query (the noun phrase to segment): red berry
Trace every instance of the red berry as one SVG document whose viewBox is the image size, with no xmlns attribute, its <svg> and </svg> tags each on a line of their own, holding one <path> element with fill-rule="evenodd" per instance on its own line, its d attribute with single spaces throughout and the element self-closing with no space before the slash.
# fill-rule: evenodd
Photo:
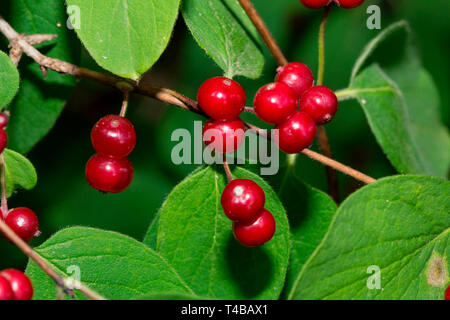
<svg viewBox="0 0 450 320">
<path fill-rule="evenodd" d="M 93 146 L 97 153 L 118 158 L 123 158 L 130 154 L 136 145 L 136 135 L 135 130 L 130 121 L 123 117 L 116 115 L 107 115 L 99 120 L 94 126 L 91 133 L 91 139 Z"/>
<path fill-rule="evenodd" d="M 90 158 L 86 166 L 85 174 L 88 182 L 92 187 L 102 192 L 119 193 L 126 189 L 130 184 L 133 178 L 133 174 L 134 172 L 132 164 L 127 158 L 117 159 L 97 154 L 96 154 Z"/>
<path fill-rule="evenodd" d="M 267 210 L 263 209 L 255 220 L 249 223 L 234 222 L 233 226 L 233 230 L 235 237 L 241 244 L 245 246 L 252 247 L 259 246 L 269 241 L 273 236 L 275 232 L 276 226 L 275 220 L 272 214 Z"/>
<path fill-rule="evenodd" d="M 276 127 L 277 131 L 275 131 L 274 136 L 278 141 L 279 148 L 286 153 L 298 153 L 311 145 L 315 137 L 316 131 L 316 126 L 313 120 L 306 112 L 298 111 L 286 121 Z"/>
<path fill-rule="evenodd" d="M 305 91 L 312 87 L 314 82 L 314 77 L 312 72 L 309 67 L 302 63 L 298 62 L 293 62 L 277 69 L 277 73 L 275 81 L 283 83 L 289 86 L 296 94 L 298 100 L 303 95 Z"/>
<path fill-rule="evenodd" d="M 355 8 L 361 5 L 364 1 L 365 0 L 334 0 L 339 6 L 345 9 L 350 9 Z"/>
<path fill-rule="evenodd" d="M 324 86 L 316 86 L 305 92 L 300 101 L 300 110 L 308 113 L 317 124 L 322 125 L 328 123 L 332 120 L 336 113 L 338 108 L 338 100 L 336 96 L 333 91 L 328 88 Z"/>
<path fill-rule="evenodd" d="M 215 77 L 205 81 L 200 87 L 198 91 L 197 97 L 200 108 L 208 115 L 212 118 L 218 120 L 233 120 L 239 117 L 244 108 L 246 100 L 246 94 L 241 85 L 234 81 L 225 77 Z"/>
<path fill-rule="evenodd" d="M 265 122 L 273 124 L 278 124 L 284 121 L 292 114 L 296 111 L 297 105 L 297 100 L 295 92 L 285 84 L 274 82 L 266 85 L 259 89 L 254 98 L 254 109 L 258 117 Z"/>
<path fill-rule="evenodd" d="M 15 300 L 31 300 L 33 295 L 33 288 L 32 284 L 27 275 L 18 270 L 14 269 L 7 269 L 0 272 L 0 277 L 6 278 L 9 282 L 13 292 Z"/>
<path fill-rule="evenodd" d="M 5 278 L 1 276 L 0 277 L 0 301 L 3 300 L 14 300 L 14 293 L 8 280 Z"/>
<path fill-rule="evenodd" d="M 332 0 L 299 0 L 303 5 L 311 9 L 318 9 L 325 6 L 329 4 Z"/>
<path fill-rule="evenodd" d="M 5 131 L 5 130 L 0 128 L 0 153 L 2 153 L 6 147 L 8 142 L 8 137 L 6 132 Z"/>
<path fill-rule="evenodd" d="M 9 211 L 5 219 L 5 223 L 25 242 L 30 242 L 33 238 L 35 236 L 39 234 L 39 229 L 38 231 L 39 223 L 38 218 L 35 213 L 31 210 L 27 208 L 23 207 L 19 207 Z"/>
<path fill-rule="evenodd" d="M 235 120 L 229 121 L 222 121 L 208 120 L 205 124 L 203 128 L 203 139 L 206 146 L 207 146 L 216 152 L 223 153 L 229 153 L 234 151 L 240 147 L 243 142 L 245 138 L 245 126 L 243 122 L 239 119 Z"/>
<path fill-rule="evenodd" d="M 264 207 L 265 201 L 265 194 L 262 188 L 252 180 L 246 179 L 233 179 L 225 188 L 221 197 L 221 203 L 224 211 L 228 218 L 234 221 L 244 222 L 253 221 Z"/>
<path fill-rule="evenodd" d="M 444 300 L 450 300 L 450 285 L 448 285 L 445 291 L 444 298 Z"/>
<path fill-rule="evenodd" d="M 9 119 L 8 115 L 3 112 L 1 112 L 0 115 L 0 129 L 3 129 L 8 125 Z"/>
</svg>

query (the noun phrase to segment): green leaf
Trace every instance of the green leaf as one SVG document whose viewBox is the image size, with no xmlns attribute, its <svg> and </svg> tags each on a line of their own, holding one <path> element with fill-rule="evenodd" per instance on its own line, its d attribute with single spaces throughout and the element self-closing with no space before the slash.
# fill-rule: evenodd
<svg viewBox="0 0 450 320">
<path fill-rule="evenodd" d="M 226 76 L 231 78 L 235 76 L 240 75 L 250 78 L 255 78 L 260 77 L 264 63 L 264 58 L 257 41 L 258 35 L 256 30 L 247 16 L 236 0 L 207 0 L 203 1 L 191 0 L 185 0 L 182 4 L 182 13 L 187 25 L 197 42 L 218 65 L 224 71 Z"/>
<path fill-rule="evenodd" d="M 6 186 L 7 196 L 10 197 L 15 189 L 20 188 L 28 190 L 32 189 L 36 185 L 37 181 L 37 175 L 34 167 L 30 161 L 20 154 L 9 149 L 5 149 L 3 153 L 4 157 L 5 165 L 5 180 Z"/>
<path fill-rule="evenodd" d="M 233 177 L 252 179 L 262 187 L 266 194 L 266 208 L 273 213 L 277 223 L 277 230 L 273 239 L 263 246 L 254 248 L 248 248 L 241 245 L 234 239 L 232 232 L 232 222 L 226 218 L 221 208 L 220 202 L 221 192 L 225 186 L 225 176 L 212 167 L 196 171 L 173 189 L 160 210 L 157 243 L 157 251 L 165 257 L 198 296 L 223 299 L 277 299 L 282 289 L 289 257 L 289 237 L 288 222 L 282 205 L 275 193 L 261 178 L 243 169 L 236 168 L 233 172 Z"/>
<path fill-rule="evenodd" d="M 192 294 L 192 292 L 168 263 L 155 252 L 143 244 L 129 237 L 113 232 L 83 227 L 72 227 L 61 231 L 57 233 L 44 243 L 34 250 L 61 275 L 65 277 L 71 276 L 75 278 L 79 270 L 80 281 L 91 288 L 109 299 L 127 299 L 136 296 L 164 293 L 168 292 L 179 294 Z M 54 283 L 35 263 L 30 261 L 25 272 L 29 275 L 35 289 L 34 299 L 56 299 L 56 291 Z M 77 298 L 82 298 L 81 294 L 77 294 Z"/>
<path fill-rule="evenodd" d="M 50 70 L 45 81 L 39 67 L 36 63 L 24 57 L 20 62 L 21 86 L 18 94 L 9 107 L 11 114 L 8 130 L 10 148 L 22 153 L 27 152 L 50 131 L 69 97 L 75 82 L 71 76 L 62 75 Z M 57 39 L 41 49 L 45 55 L 63 60 L 76 63 L 80 52 L 79 47 L 73 32 L 67 29 L 65 25 L 67 18 L 63 1 L 57 0 L 38 1 L 30 0 L 11 1 L 9 12 L 5 13 L 12 26 L 20 33 L 32 34 L 41 33 L 57 34 Z"/>
<path fill-rule="evenodd" d="M 307 262 L 298 277 L 290 298 L 297 299 L 443 299 L 444 291 L 450 280 L 448 258 L 450 254 L 449 240 L 450 224 L 450 182 L 437 177 L 427 176 L 395 176 L 380 180 L 361 189 L 350 196 L 340 207 L 325 238 Z M 376 286 L 379 278 L 380 286 Z M 376 274 L 377 268 L 381 274 Z"/>
<path fill-rule="evenodd" d="M 283 296 L 288 294 L 292 289 L 294 282 L 303 266 L 309 257 L 320 243 L 327 231 L 331 221 L 337 209 L 337 207 L 333 200 L 325 193 L 306 184 L 301 181 L 289 170 L 286 174 L 282 184 L 278 193 L 282 202 L 285 206 L 288 216 L 291 233 L 291 248 L 290 259 Z"/>
<path fill-rule="evenodd" d="M 450 167 L 450 136 L 447 128 L 441 123 L 439 108 L 439 97 L 433 81 L 427 71 L 423 69 L 413 45 L 408 24 L 403 20 L 387 28 L 368 44 L 354 66 L 350 88 L 354 92 L 365 112 L 372 130 L 379 143 L 396 169 L 402 173 L 423 173 L 446 177 Z M 392 48 L 396 52 L 385 61 L 375 54 L 378 47 L 392 43 L 385 44 L 388 40 L 400 43 L 401 49 Z M 361 72 L 361 68 L 373 56 L 373 60 L 380 61 L 382 67 L 377 69 L 373 65 Z M 393 37 L 401 35 L 405 39 L 398 39 Z"/>
<path fill-rule="evenodd" d="M 96 62 L 105 69 L 117 75 L 127 78 L 137 79 L 144 73 L 157 61 L 169 42 L 174 24 L 178 14 L 180 0 L 135 0 L 131 1 L 115 0 L 102 1 L 94 0 L 67 0 L 67 5 L 78 7 L 80 12 L 79 27 L 75 29 L 80 39 Z M 73 14 L 74 22 L 78 21 Z"/>
<path fill-rule="evenodd" d="M 8 104 L 9 104 L 17 92 L 19 87 L 19 74 L 17 69 L 10 58 L 4 52 L 0 51 L 0 84 L 1 82 L 0 91 L 0 109 Z"/>
</svg>

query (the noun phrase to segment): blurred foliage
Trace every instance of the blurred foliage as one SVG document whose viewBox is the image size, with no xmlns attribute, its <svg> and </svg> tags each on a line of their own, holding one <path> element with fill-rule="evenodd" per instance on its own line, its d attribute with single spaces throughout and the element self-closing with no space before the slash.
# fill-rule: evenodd
<svg viewBox="0 0 450 320">
<path fill-rule="evenodd" d="M 9 206 L 29 206 L 40 216 L 42 235 L 31 244 L 36 246 L 62 227 L 76 225 L 90 226 L 121 232 L 141 240 L 154 215 L 172 188 L 193 169 L 194 165 L 176 166 L 170 162 L 171 147 L 176 143 L 170 141 L 171 131 L 180 127 L 192 130 L 195 115 L 144 97 L 132 96 L 129 119 L 135 124 L 138 136 L 137 148 L 130 156 L 136 171 L 134 182 L 128 190 L 119 195 L 104 195 L 90 188 L 84 179 L 84 164 L 94 152 L 89 139 L 90 130 L 97 119 L 106 114 L 120 111 L 121 93 L 88 81 L 80 81 L 52 131 L 27 156 L 35 166 L 38 174 L 38 184 L 32 191 L 20 192 L 11 198 Z M 450 22 L 448 15 L 450 4 L 448 0 L 423 1 L 419 0 L 389 0 L 381 1 L 367 0 L 366 4 L 377 3 L 382 7 L 382 28 L 401 19 L 407 20 L 415 33 L 423 64 L 431 74 L 439 89 L 442 117 L 446 125 L 450 125 L 448 83 Z M 335 158 L 377 178 L 395 173 L 371 133 L 362 110 L 355 101 L 342 102 L 336 118 L 327 128 Z M 221 74 L 220 70 L 198 45 L 187 31 L 182 19 L 178 19 L 176 29 L 168 48 L 159 61 L 142 80 L 173 88 L 191 97 L 195 97 L 198 86 L 207 78 Z M 302 61 L 310 65 L 314 73 L 317 68 L 317 32 L 322 12 L 305 9 L 295 0 L 280 0 L 276 2 L 257 0 L 254 4 L 290 60 Z M 365 5 L 355 10 L 332 9 L 327 31 L 325 84 L 334 89 L 341 89 L 347 86 L 354 61 L 367 41 L 380 31 L 366 29 Z M 317 188 L 326 190 L 326 180 L 323 166 L 303 156 L 298 156 L 296 176 Z M 266 61 L 262 77 L 256 80 L 237 78 L 246 89 L 249 105 L 257 89 L 273 79 L 276 67 L 268 51 L 264 49 Z M 4 239 L 0 239 L 0 268 L 11 267 L 25 268 L 26 258 Z M 339 174 L 342 199 L 361 185 L 354 180 Z M 82 65 L 94 68 L 93 60 L 84 51 Z M 386 57 L 392 53 L 391 48 L 384 48 Z M 253 122 L 259 124 L 252 115 L 245 115 Z"/>
</svg>

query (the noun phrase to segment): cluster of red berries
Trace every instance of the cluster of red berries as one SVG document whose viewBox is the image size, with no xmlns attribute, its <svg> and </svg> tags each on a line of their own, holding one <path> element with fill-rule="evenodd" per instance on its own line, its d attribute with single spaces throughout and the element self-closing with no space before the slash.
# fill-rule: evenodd
<svg viewBox="0 0 450 320">
<path fill-rule="evenodd" d="M 243 122 L 239 117 L 244 108 L 246 100 L 246 94 L 242 86 L 235 81 L 224 77 L 215 77 L 205 81 L 198 90 L 197 98 L 200 107 L 211 119 L 206 122 L 203 128 L 203 140 L 208 147 L 216 152 L 223 153 L 229 153 L 235 151 L 243 142 L 245 134 L 245 126 Z"/>
<path fill-rule="evenodd" d="M 279 148 L 286 153 L 298 153 L 312 144 L 316 134 L 316 125 L 324 125 L 332 120 L 337 111 L 338 105 L 338 101 L 336 95 L 328 88 L 324 86 L 314 86 L 314 77 L 310 69 L 305 64 L 298 62 L 293 62 L 279 68 L 274 82 L 266 85 L 259 89 L 254 98 L 254 110 L 258 118 L 268 123 L 276 125 L 275 137 L 278 141 Z"/>
<path fill-rule="evenodd" d="M 0 300 L 31 300 L 33 296 L 33 290 L 32 283 L 26 275 L 20 271 L 15 269 L 7 269 L 0 272 Z"/>
<path fill-rule="evenodd" d="M 249 247 L 259 246 L 271 240 L 276 230 L 276 225 L 274 217 L 269 211 L 264 208 L 265 202 L 265 194 L 262 188 L 252 180 L 246 179 L 233 179 L 228 183 L 223 192 L 221 198 L 221 203 L 223 210 L 228 218 L 233 221 L 233 232 L 237 240 L 242 244 Z"/>
<path fill-rule="evenodd" d="M 118 193 L 124 191 L 131 183 L 134 171 L 132 164 L 126 157 L 132 152 L 136 144 L 136 132 L 131 122 L 122 116 L 114 115 L 107 115 L 99 120 L 94 126 L 91 133 L 91 141 L 93 146 L 97 153 L 90 158 L 86 166 L 85 173 L 87 181 L 92 187 L 105 193 Z"/>
<path fill-rule="evenodd" d="M 325 6 L 329 5 L 333 1 L 342 8 L 347 9 L 352 9 L 357 7 L 361 5 L 364 1 L 365 0 L 299 0 L 303 5 L 311 9 L 318 9 Z"/>
</svg>

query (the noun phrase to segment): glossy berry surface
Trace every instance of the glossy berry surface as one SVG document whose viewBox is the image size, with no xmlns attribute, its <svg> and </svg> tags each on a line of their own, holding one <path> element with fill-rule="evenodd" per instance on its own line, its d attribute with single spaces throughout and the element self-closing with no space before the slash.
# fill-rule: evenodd
<svg viewBox="0 0 450 320">
<path fill-rule="evenodd" d="M 90 158 L 86 166 L 85 173 L 87 181 L 93 188 L 106 193 L 119 193 L 126 189 L 132 182 L 134 170 L 132 164 L 127 158 L 117 159 L 97 154 Z"/>
<path fill-rule="evenodd" d="M 253 247 L 262 245 L 272 239 L 276 229 L 276 225 L 275 220 L 272 214 L 267 210 L 263 209 L 255 220 L 249 223 L 245 223 L 235 222 L 233 225 L 233 232 L 237 240 L 244 246 Z"/>
<path fill-rule="evenodd" d="M 210 117 L 217 120 L 232 120 L 237 119 L 244 108 L 246 100 L 246 93 L 240 84 L 233 80 L 223 77 L 215 77 L 205 81 L 201 86 L 198 91 L 197 97 L 200 108 Z"/>
<path fill-rule="evenodd" d="M 350 9 L 355 8 L 361 5 L 364 1 L 365 0 L 334 0 L 339 6 L 345 9 Z"/>
<path fill-rule="evenodd" d="M 314 140 L 316 132 L 316 126 L 314 121 L 306 112 L 298 111 L 282 124 L 277 126 L 278 131 L 276 131 L 274 135 L 278 140 L 278 145 L 281 150 L 287 153 L 298 153 L 311 145 Z"/>
<path fill-rule="evenodd" d="M 444 298 L 444 300 L 450 300 L 450 285 L 448 285 L 445 291 Z"/>
<path fill-rule="evenodd" d="M 274 82 L 266 85 L 259 89 L 254 98 L 254 109 L 257 116 L 262 120 L 268 123 L 275 124 L 279 124 L 285 120 L 296 111 L 297 105 L 297 100 L 295 92 L 290 87 L 283 83 Z"/>
<path fill-rule="evenodd" d="M 0 277 L 6 278 L 9 282 L 11 287 L 14 294 L 14 300 L 31 300 L 33 296 L 33 288 L 32 284 L 27 275 L 20 271 L 15 269 L 7 269 L 0 272 Z"/>
<path fill-rule="evenodd" d="M 297 99 L 300 99 L 304 92 L 313 86 L 314 81 L 314 77 L 312 72 L 309 67 L 302 63 L 298 62 L 293 62 L 277 69 L 277 74 L 275 78 L 275 82 L 280 82 L 285 84 L 288 86 L 296 93 Z"/>
<path fill-rule="evenodd" d="M 303 5 L 311 9 L 318 9 L 325 6 L 329 4 L 332 0 L 299 0 Z"/>
<path fill-rule="evenodd" d="M 1 276 L 0 277 L 0 301 L 3 300 L 14 300 L 14 294 L 10 284 L 8 280 L 5 278 Z"/>
<path fill-rule="evenodd" d="M 239 148 L 242 144 L 245 138 L 245 126 L 243 122 L 239 119 L 235 120 L 229 121 L 222 121 L 208 120 L 205 124 L 203 128 L 203 140 L 207 146 L 216 152 L 223 153 L 229 153 L 234 151 Z"/>
<path fill-rule="evenodd" d="M 302 97 L 300 101 L 300 110 L 305 112 L 309 114 L 314 121 L 319 125 L 323 125 L 330 122 L 335 115 L 338 109 L 338 100 L 336 96 L 333 91 L 328 88 L 324 86 L 315 86 L 307 91 Z"/>
<path fill-rule="evenodd" d="M 8 115 L 2 112 L 0 114 L 0 129 L 3 129 L 8 125 L 9 119 Z"/>
<path fill-rule="evenodd" d="M 25 242 L 30 242 L 34 236 L 38 234 L 39 222 L 38 218 L 35 213 L 31 210 L 27 208 L 23 207 L 19 207 L 9 211 L 5 219 L 5 223 Z"/>
<path fill-rule="evenodd" d="M 135 130 L 130 121 L 123 117 L 116 115 L 107 115 L 99 120 L 94 126 L 91 132 L 91 138 L 92 144 L 97 153 L 118 158 L 123 158 L 130 154 L 136 145 L 136 135 Z"/>
<path fill-rule="evenodd" d="M 8 138 L 7 134 L 4 129 L 0 129 L 0 153 L 2 153 L 6 147 L 8 142 Z"/>
<path fill-rule="evenodd" d="M 252 180 L 246 179 L 234 179 L 224 188 L 221 199 L 222 208 L 229 219 L 240 222 L 253 221 L 264 207 L 265 201 L 265 194 L 262 188 Z"/>
</svg>

